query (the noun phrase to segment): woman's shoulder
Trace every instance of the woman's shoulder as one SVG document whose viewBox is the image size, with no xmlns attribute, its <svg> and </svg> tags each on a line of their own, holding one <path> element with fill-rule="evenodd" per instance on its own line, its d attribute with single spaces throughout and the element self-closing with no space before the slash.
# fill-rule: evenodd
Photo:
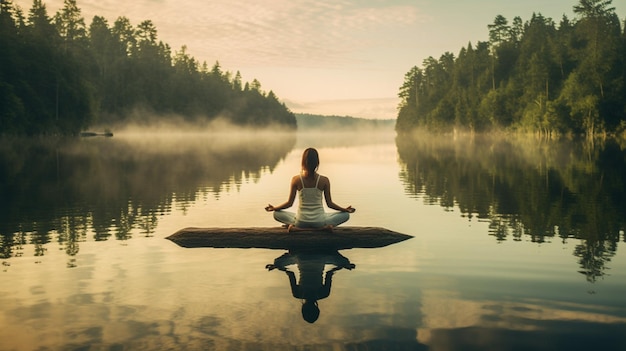
<svg viewBox="0 0 626 351">
<path fill-rule="evenodd" d="M 325 176 L 321 175 L 319 175 L 319 179 L 318 184 L 322 185 L 327 184 L 331 183 L 330 182 L 329 178 Z"/>
<path fill-rule="evenodd" d="M 292 183 L 300 182 L 301 176 L 299 175 L 294 175 L 291 180 Z"/>
</svg>

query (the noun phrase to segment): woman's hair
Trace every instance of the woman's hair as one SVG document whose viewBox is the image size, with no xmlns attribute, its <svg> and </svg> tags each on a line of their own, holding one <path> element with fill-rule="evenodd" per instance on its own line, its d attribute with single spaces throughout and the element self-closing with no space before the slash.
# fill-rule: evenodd
<svg viewBox="0 0 626 351">
<path fill-rule="evenodd" d="M 306 171 L 305 176 L 312 176 L 315 172 L 319 165 L 319 156 L 317 150 L 313 148 L 308 148 L 303 152 L 302 159 L 302 170 Z"/>
</svg>

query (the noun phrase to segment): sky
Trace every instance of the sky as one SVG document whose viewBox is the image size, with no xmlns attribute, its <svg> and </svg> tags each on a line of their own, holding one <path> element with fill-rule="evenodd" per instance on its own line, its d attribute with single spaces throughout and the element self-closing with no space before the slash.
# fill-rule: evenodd
<svg viewBox="0 0 626 351">
<path fill-rule="evenodd" d="M 358 0 L 131 0 L 76 0 L 88 26 L 95 15 L 103 16 L 112 24 L 119 16 L 126 16 L 135 26 L 144 20 L 152 20 L 158 31 L 158 39 L 170 45 L 175 52 L 186 44 L 188 53 L 200 62 L 207 62 L 211 67 L 217 60 L 224 71 L 240 71 L 243 81 L 259 80 L 263 91 L 273 91 L 293 112 L 371 118 L 393 119 L 397 116 L 398 92 L 406 72 L 430 56 L 437 58 L 448 51 L 456 55 L 467 44 L 488 40 L 488 26 L 498 14 L 510 20 L 519 15 L 526 22 L 534 12 L 552 18 L 558 23 L 564 14 L 571 19 L 575 18 L 572 8 L 579 0 Z M 63 5 L 63 0 L 43 0 L 51 17 Z M 612 4 L 623 22 L 626 9 L 626 0 L 613 0 Z M 32 6 L 32 0 L 13 0 L 26 12 Z"/>
</svg>

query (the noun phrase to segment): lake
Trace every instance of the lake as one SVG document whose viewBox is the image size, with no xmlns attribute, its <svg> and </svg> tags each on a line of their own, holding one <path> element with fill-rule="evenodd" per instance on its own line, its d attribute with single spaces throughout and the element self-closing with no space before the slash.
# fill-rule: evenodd
<svg viewBox="0 0 626 351">
<path fill-rule="evenodd" d="M 143 135 L 122 133 L 112 138 L 54 139 L 4 139 L 0 146 L 0 350 L 622 350 L 626 349 L 626 215 L 626 146 L 615 142 L 548 141 L 527 137 L 433 137 L 425 135 L 398 137 L 392 132 L 363 131 L 352 133 L 199 133 Z M 182 248 L 164 238 L 184 227 L 223 227 L 278 226 L 264 207 L 286 201 L 290 177 L 298 172 L 303 149 L 316 146 L 321 160 L 319 171 L 331 179 L 334 202 L 357 208 L 347 225 L 382 227 L 414 236 L 406 241 L 380 248 L 343 250 L 332 253 L 289 253 L 280 249 Z M 299 285 L 318 285 L 326 291 L 317 302 L 320 315 L 307 322 L 301 298 L 292 289 L 292 276 Z M 284 270 L 265 267 L 281 263 Z"/>
</svg>

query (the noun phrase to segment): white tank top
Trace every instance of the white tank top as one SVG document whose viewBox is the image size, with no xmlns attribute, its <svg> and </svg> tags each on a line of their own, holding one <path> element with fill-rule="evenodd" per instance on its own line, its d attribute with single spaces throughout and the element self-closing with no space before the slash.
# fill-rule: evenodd
<svg viewBox="0 0 626 351">
<path fill-rule="evenodd" d="M 300 190 L 299 199 L 300 200 L 296 220 L 309 223 L 324 223 L 325 219 L 325 212 L 322 203 L 323 191 L 317 188 L 318 186 L 320 175 L 318 175 L 315 185 L 316 186 L 308 188 L 304 186 L 302 176 L 299 177 L 302 183 L 302 189 Z"/>
</svg>

